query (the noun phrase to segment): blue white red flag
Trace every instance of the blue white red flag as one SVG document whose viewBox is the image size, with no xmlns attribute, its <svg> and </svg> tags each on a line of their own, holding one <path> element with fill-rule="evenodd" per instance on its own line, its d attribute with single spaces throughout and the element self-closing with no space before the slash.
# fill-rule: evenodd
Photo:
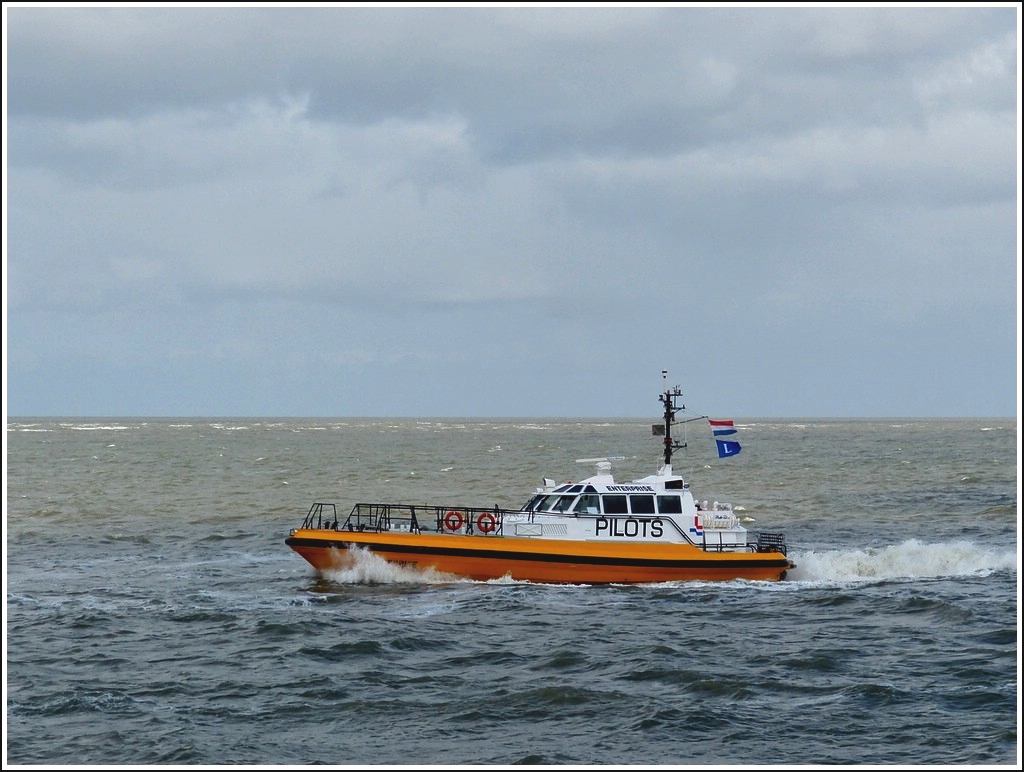
<svg viewBox="0 0 1024 772">
<path fill-rule="evenodd" d="M 735 434 L 737 430 L 735 429 L 733 420 L 719 420 L 709 419 L 709 423 L 712 427 L 714 436 L 721 436 Z"/>
</svg>

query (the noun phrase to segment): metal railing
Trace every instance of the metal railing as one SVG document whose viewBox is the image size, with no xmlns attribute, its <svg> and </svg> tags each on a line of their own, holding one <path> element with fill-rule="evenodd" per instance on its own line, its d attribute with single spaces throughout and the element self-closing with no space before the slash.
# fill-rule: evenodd
<svg viewBox="0 0 1024 772">
<path fill-rule="evenodd" d="M 758 532 L 753 535 L 757 538 L 755 542 L 757 552 L 780 552 L 784 557 L 787 553 L 784 534 L 778 532 Z"/>
<path fill-rule="evenodd" d="M 503 534 L 504 515 L 519 511 L 499 508 L 465 507 L 401 504 L 356 503 L 346 519 L 339 521 L 334 504 L 317 502 L 312 505 L 303 523 L 302 528 L 360 532 L 407 531 L 413 533 L 434 532 L 457 534 L 495 536 Z"/>
</svg>

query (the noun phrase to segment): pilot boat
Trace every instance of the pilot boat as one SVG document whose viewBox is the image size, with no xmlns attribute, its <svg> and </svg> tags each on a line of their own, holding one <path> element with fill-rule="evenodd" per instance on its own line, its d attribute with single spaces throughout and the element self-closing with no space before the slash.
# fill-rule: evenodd
<svg viewBox="0 0 1024 772">
<path fill-rule="evenodd" d="M 537 583 L 578 584 L 656 583 L 680 581 L 781 580 L 796 566 L 788 557 L 783 533 L 747 530 L 729 504 L 700 502 L 672 466 L 673 453 L 684 446 L 671 436 L 682 394 L 680 387 L 666 387 L 658 397 L 664 408 L 663 422 L 653 426 L 653 434 L 663 437 L 663 462 L 655 474 L 626 482 L 615 481 L 609 459 L 584 459 L 595 464 L 594 474 L 582 480 L 559 484 L 548 478 L 519 509 L 392 503 L 356 503 L 346 517 L 339 517 L 336 503 L 313 503 L 300 527 L 291 531 L 284 542 L 321 573 L 353 565 L 357 550 L 365 550 L 391 563 L 422 570 L 430 569 L 459 578 L 483 581 L 505 579 Z M 739 450 L 738 443 L 722 441 L 728 455 Z"/>
</svg>

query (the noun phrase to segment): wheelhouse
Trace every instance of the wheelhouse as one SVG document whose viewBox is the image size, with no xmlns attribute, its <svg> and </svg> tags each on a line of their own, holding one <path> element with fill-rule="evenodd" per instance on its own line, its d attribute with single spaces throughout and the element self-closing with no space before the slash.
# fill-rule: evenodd
<svg viewBox="0 0 1024 772">
<path fill-rule="evenodd" d="M 600 492 L 591 485 L 581 486 L 572 486 L 579 489 L 535 495 L 522 508 L 523 512 L 587 515 L 631 515 L 682 514 L 687 506 L 693 507 L 692 497 L 687 491 L 673 492 L 619 493 Z"/>
</svg>

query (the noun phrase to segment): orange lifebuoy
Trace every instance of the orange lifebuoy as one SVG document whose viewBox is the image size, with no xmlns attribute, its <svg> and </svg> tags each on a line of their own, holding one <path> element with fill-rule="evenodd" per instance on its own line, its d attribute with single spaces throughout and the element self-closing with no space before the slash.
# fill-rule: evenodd
<svg viewBox="0 0 1024 772">
<path fill-rule="evenodd" d="M 494 515 L 489 512 L 484 512 L 479 515 L 477 521 L 477 526 L 480 531 L 485 534 L 493 532 L 496 527 L 496 519 Z"/>
<path fill-rule="evenodd" d="M 461 512 L 455 511 L 449 511 L 444 518 L 445 525 L 448 530 L 454 532 L 461 529 L 464 521 Z"/>
</svg>

